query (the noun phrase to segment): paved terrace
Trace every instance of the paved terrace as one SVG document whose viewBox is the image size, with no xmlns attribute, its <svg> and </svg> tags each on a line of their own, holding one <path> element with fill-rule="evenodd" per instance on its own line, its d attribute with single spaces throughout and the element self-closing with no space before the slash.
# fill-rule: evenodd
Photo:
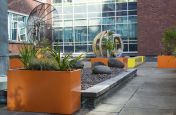
<svg viewBox="0 0 176 115">
<path fill-rule="evenodd" d="M 151 63 L 146 63 L 139 67 L 138 74 L 138 76 L 129 82 L 117 91 L 111 96 L 107 99 L 105 100 L 94 109 L 90 111 L 88 110 L 82 110 L 79 112 L 75 114 L 78 115 L 129 115 L 176 115 L 176 69 L 157 69 L 156 67 L 156 63 L 155 63 L 149 62 Z M 0 115 L 55 115 L 53 114 L 34 113 L 12 112 L 8 112 L 5 107 L 1 107 L 0 111 Z"/>
</svg>

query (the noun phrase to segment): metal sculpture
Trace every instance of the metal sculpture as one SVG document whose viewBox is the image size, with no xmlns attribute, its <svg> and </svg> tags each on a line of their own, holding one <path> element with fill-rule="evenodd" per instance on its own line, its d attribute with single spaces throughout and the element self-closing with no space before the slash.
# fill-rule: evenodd
<svg viewBox="0 0 176 115">
<path fill-rule="evenodd" d="M 27 21 L 27 28 L 28 40 L 33 42 L 36 45 L 40 44 L 40 42 L 44 39 L 48 39 L 48 41 L 52 41 L 52 20 L 55 20 L 53 19 L 57 17 L 51 17 L 53 16 L 52 13 L 57 13 L 57 10 L 51 5 L 47 3 L 43 3 L 39 5 L 32 10 Z"/>
<path fill-rule="evenodd" d="M 104 31 L 102 32 L 101 32 L 94 38 L 92 48 L 93 46 L 93 51 L 97 57 L 102 57 L 119 56 L 122 54 L 123 50 L 123 42 L 121 38 L 119 37 L 121 36 L 110 31 Z M 113 46 L 113 51 L 109 52 L 111 51 L 107 51 L 109 50 L 104 46 L 105 42 L 107 42 L 107 40 L 108 40 L 112 42 L 114 47 Z"/>
</svg>

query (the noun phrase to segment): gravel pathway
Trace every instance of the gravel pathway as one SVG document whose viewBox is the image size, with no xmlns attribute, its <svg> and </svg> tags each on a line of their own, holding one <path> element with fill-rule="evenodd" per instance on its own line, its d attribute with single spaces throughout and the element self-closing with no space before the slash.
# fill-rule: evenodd
<svg viewBox="0 0 176 115">
<path fill-rule="evenodd" d="M 93 86 L 94 85 L 95 85 L 106 80 L 114 77 L 118 75 L 125 70 L 117 68 L 111 68 L 112 72 L 112 74 L 92 74 L 92 69 L 90 68 L 86 68 L 82 70 L 82 71 L 81 86 L 82 90 L 88 89 L 88 88 Z"/>
</svg>

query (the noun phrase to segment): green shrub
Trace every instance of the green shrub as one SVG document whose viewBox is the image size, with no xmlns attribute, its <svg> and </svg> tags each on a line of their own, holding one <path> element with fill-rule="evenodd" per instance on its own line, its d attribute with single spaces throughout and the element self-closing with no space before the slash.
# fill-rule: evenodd
<svg viewBox="0 0 176 115">
<path fill-rule="evenodd" d="M 167 29 L 164 33 L 164 35 L 162 39 L 162 45 L 163 43 L 165 53 L 169 55 L 173 55 L 176 54 L 176 28 L 171 28 Z"/>
<path fill-rule="evenodd" d="M 32 60 L 36 58 L 37 51 L 35 47 L 31 45 L 27 44 L 24 44 L 23 46 L 19 48 L 20 55 L 20 59 L 24 65 L 24 68 L 28 68 L 28 67 Z"/>
<path fill-rule="evenodd" d="M 53 57 L 57 64 L 60 71 L 68 71 L 72 70 L 74 66 L 77 62 L 78 61 L 82 58 L 82 55 L 80 55 L 77 57 L 73 59 L 72 58 L 71 54 L 69 54 L 65 55 L 62 59 L 60 53 L 60 49 L 56 50 L 52 49 L 50 49 L 50 53 L 52 57 Z"/>
<path fill-rule="evenodd" d="M 52 71 L 50 70 L 57 71 L 58 69 L 58 68 L 55 62 L 52 61 L 47 59 L 46 61 L 46 59 L 40 60 L 37 59 L 32 61 L 31 62 L 28 67 L 28 68 L 25 69 L 30 70 L 35 70 L 46 71 L 50 71 L 48 70 Z"/>
</svg>

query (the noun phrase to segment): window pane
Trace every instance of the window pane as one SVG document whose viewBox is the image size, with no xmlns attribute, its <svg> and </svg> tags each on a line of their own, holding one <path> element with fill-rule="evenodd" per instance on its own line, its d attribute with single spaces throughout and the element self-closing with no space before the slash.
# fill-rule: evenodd
<svg viewBox="0 0 176 115">
<path fill-rule="evenodd" d="M 127 3 L 117 3 L 116 6 L 116 11 L 121 10 L 127 10 Z"/>
<path fill-rule="evenodd" d="M 83 19 L 86 19 L 87 16 L 86 13 L 82 13 L 84 14 L 74 14 L 74 18 L 77 19 L 81 19 L 79 18 Z"/>
<path fill-rule="evenodd" d="M 12 29 L 12 40 L 17 40 L 17 29 Z"/>
<path fill-rule="evenodd" d="M 127 52 L 128 52 L 128 44 L 124 44 L 124 51 Z"/>
<path fill-rule="evenodd" d="M 125 17 L 116 17 L 116 23 L 127 23 L 127 16 L 123 16 Z"/>
<path fill-rule="evenodd" d="M 136 40 L 137 34 L 137 24 L 129 24 L 128 27 L 129 39 L 132 40 Z"/>
<path fill-rule="evenodd" d="M 91 18 L 97 17 L 101 17 L 101 13 L 88 13 L 88 17 Z"/>
<path fill-rule="evenodd" d="M 116 33 L 121 35 L 123 39 L 127 39 L 128 37 L 128 25 L 126 24 L 117 24 L 116 27 Z"/>
<path fill-rule="evenodd" d="M 129 23 L 137 23 L 137 16 L 129 16 L 128 19 Z"/>
<path fill-rule="evenodd" d="M 115 4 L 104 4 L 103 7 L 103 11 L 115 11 Z"/>
<path fill-rule="evenodd" d="M 133 10 L 137 9 L 137 2 L 129 2 L 128 4 L 128 8 L 129 10 Z"/>
<path fill-rule="evenodd" d="M 89 31 L 88 37 L 89 35 L 88 41 L 93 41 L 93 40 L 97 34 L 98 35 L 101 31 L 101 26 L 90 26 L 88 31 Z"/>
<path fill-rule="evenodd" d="M 74 8 L 74 12 L 77 13 L 85 13 L 87 11 L 87 7 L 86 4 L 82 4 L 80 5 L 76 5 Z"/>
<path fill-rule="evenodd" d="M 72 14 L 73 12 L 73 7 L 71 6 L 65 6 L 67 7 L 63 7 L 63 14 Z"/>
<path fill-rule="evenodd" d="M 74 52 L 74 46 L 72 45 L 70 46 L 64 46 L 64 53 Z"/>
<path fill-rule="evenodd" d="M 128 11 L 128 15 L 137 15 L 137 11 Z"/>
<path fill-rule="evenodd" d="M 87 27 L 75 27 L 75 42 L 87 42 Z"/>
<path fill-rule="evenodd" d="M 127 11 L 119 11 L 121 12 L 116 12 L 116 16 L 127 16 Z"/>
<path fill-rule="evenodd" d="M 71 28 L 64 28 L 64 42 L 73 42 L 74 38 L 73 40 L 74 37 L 73 36 L 73 29 Z"/>
<path fill-rule="evenodd" d="M 87 52 L 87 45 L 76 45 L 75 47 L 75 51 L 78 52 Z"/>
<path fill-rule="evenodd" d="M 129 51 L 137 51 L 137 44 L 129 44 Z"/>
<path fill-rule="evenodd" d="M 101 12 L 102 10 L 102 5 L 101 4 L 97 4 L 95 5 L 88 5 L 88 12 Z"/>
<path fill-rule="evenodd" d="M 74 26 L 87 26 L 87 20 L 75 20 L 74 22 Z"/>
<path fill-rule="evenodd" d="M 115 32 L 115 26 L 113 25 L 103 25 L 102 27 L 102 31 L 110 30 L 111 31 Z"/>
<path fill-rule="evenodd" d="M 110 17 L 115 16 L 115 12 L 103 12 L 102 16 L 105 17 Z"/>
<path fill-rule="evenodd" d="M 98 19 L 89 19 L 89 26 L 92 25 L 100 25 L 101 24 L 101 20 L 97 18 Z"/>
<path fill-rule="evenodd" d="M 102 21 L 103 21 L 102 24 L 114 24 L 115 22 L 115 18 L 103 18 Z"/>
<path fill-rule="evenodd" d="M 61 28 L 57 28 L 59 29 L 55 29 L 54 32 L 54 41 L 57 42 L 63 42 L 63 29 Z"/>
</svg>

